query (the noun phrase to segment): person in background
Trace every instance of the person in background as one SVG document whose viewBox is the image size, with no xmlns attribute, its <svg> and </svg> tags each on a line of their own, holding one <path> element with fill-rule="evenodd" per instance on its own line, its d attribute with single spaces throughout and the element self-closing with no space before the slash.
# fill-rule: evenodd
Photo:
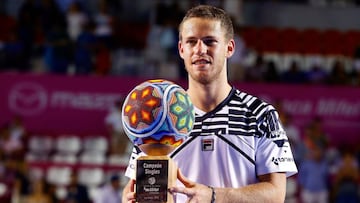
<svg viewBox="0 0 360 203">
<path fill-rule="evenodd" d="M 82 8 L 82 6 L 79 2 L 75 1 L 70 4 L 68 9 L 66 13 L 67 27 L 67 31 L 70 38 L 73 42 L 75 42 L 80 34 L 83 30 L 85 25 L 89 22 L 89 18 L 88 16 Z"/>
<path fill-rule="evenodd" d="M 31 57 L 33 57 L 34 52 L 35 48 L 36 38 L 36 29 L 38 29 L 40 25 L 39 22 L 42 20 L 38 17 L 40 16 L 39 8 L 38 8 L 36 0 L 25 0 L 19 9 L 17 16 L 17 33 L 19 42 L 23 45 L 23 55 L 17 59 L 21 64 L 20 69 L 31 70 Z"/>
<path fill-rule="evenodd" d="M 329 199 L 329 182 L 330 180 L 329 165 L 325 156 L 324 155 L 324 149 L 320 146 L 317 145 L 308 150 L 307 157 L 302 161 L 299 167 L 299 172 L 298 177 L 301 188 L 301 197 L 303 203 L 327 203 Z"/>
<path fill-rule="evenodd" d="M 180 56 L 184 61 L 185 67 L 188 73 L 188 87 L 187 92 L 195 108 L 195 122 L 189 138 L 169 155 L 176 163 L 178 167 L 178 186 L 169 188 L 169 192 L 176 196 L 176 203 L 189 202 L 219 202 L 223 203 L 250 202 L 284 202 L 286 191 L 286 178 L 298 172 L 286 134 L 280 122 L 278 113 L 273 106 L 232 86 L 228 81 L 227 66 L 227 59 L 234 54 L 235 46 L 233 26 L 229 15 L 222 9 L 208 5 L 200 5 L 189 9 L 179 26 L 179 37 L 178 48 Z M 137 157 L 144 154 L 135 146 L 125 175 L 130 178 L 123 191 L 123 202 L 132 202 L 137 198 L 133 188 L 135 183 L 135 172 L 134 167 Z M 212 147 L 204 147 L 204 140 Z"/>
<path fill-rule="evenodd" d="M 73 44 L 71 40 L 68 35 L 65 25 L 58 22 L 52 25 L 50 30 L 46 33 L 45 38 L 44 51 L 43 55 L 44 55 L 45 64 L 47 65 L 48 71 L 50 73 L 63 74 L 67 74 L 69 66 L 73 59 Z"/>
<path fill-rule="evenodd" d="M 352 83 L 352 85 L 356 87 L 356 86 L 359 87 L 360 85 L 360 63 L 355 66 L 354 67 L 351 73 Z"/>
<path fill-rule="evenodd" d="M 117 203 L 121 202 L 121 193 L 120 186 L 121 186 L 120 182 L 120 178 L 119 176 L 114 174 L 114 175 L 111 176 L 109 182 L 103 186 L 99 192 L 97 197 L 95 197 L 94 203 Z"/>
<path fill-rule="evenodd" d="M 29 195 L 25 198 L 24 202 L 27 203 L 53 203 L 51 196 L 47 191 L 48 189 L 48 183 L 43 179 L 34 179 L 31 183 L 31 191 Z"/>
<path fill-rule="evenodd" d="M 24 152 L 24 148 L 25 148 L 24 144 L 20 138 L 12 137 L 10 124 L 9 124 L 4 125 L 0 130 L 0 148 L 3 153 L 7 159 L 20 160 L 23 158 Z"/>
<path fill-rule="evenodd" d="M 96 56 L 96 52 L 98 47 L 98 40 L 94 33 L 94 26 L 95 26 L 93 22 L 89 21 L 89 22 L 85 24 L 82 30 L 79 34 L 75 41 L 74 53 L 75 71 L 76 74 L 85 75 L 91 74 L 94 70 L 94 57 Z"/>
<path fill-rule="evenodd" d="M 351 73 L 351 84 L 356 87 L 356 86 L 359 87 L 360 85 L 360 46 L 357 50 L 357 54 L 355 54 L 352 66 Z"/>
<path fill-rule="evenodd" d="M 332 66 L 329 74 L 326 81 L 328 85 L 336 85 L 340 86 L 343 85 L 347 85 L 351 84 L 351 79 L 350 75 L 347 71 L 345 67 L 344 62 L 340 60 L 336 60 L 333 64 Z"/>
<path fill-rule="evenodd" d="M 122 114 L 121 116 L 123 100 L 122 99 L 118 99 L 115 103 L 114 107 L 105 118 L 105 124 L 111 137 L 110 136 L 111 142 L 111 154 L 124 155 L 127 150 L 128 146 L 130 142 L 124 131 L 122 123 Z"/>
<path fill-rule="evenodd" d="M 306 74 L 307 79 L 306 79 L 308 83 L 313 84 L 325 84 L 326 81 L 328 77 L 327 71 L 326 73 L 324 66 L 323 68 L 320 63 L 313 63 L 309 71 Z"/>
<path fill-rule="evenodd" d="M 287 135 L 292 151 L 294 154 L 294 158 L 296 163 L 298 164 L 301 162 L 305 155 L 305 146 L 302 141 L 301 138 L 301 131 L 299 127 L 300 126 L 295 125 L 293 121 L 293 116 L 288 112 L 286 110 L 284 106 L 284 102 L 281 100 L 277 100 L 274 102 L 274 106 L 277 110 L 279 115 L 280 120 L 282 121 L 282 125 Z"/>
<path fill-rule="evenodd" d="M 245 76 L 245 66 L 243 63 L 244 59 L 246 56 L 247 47 L 241 35 L 241 26 L 237 25 L 235 25 L 234 34 L 234 38 L 236 46 L 235 49 L 235 53 L 229 60 L 229 71 L 228 75 L 229 77 L 229 81 L 233 81 L 240 82 L 244 80 Z"/>
<path fill-rule="evenodd" d="M 89 198 L 88 188 L 84 185 L 78 182 L 78 174 L 74 171 L 73 171 L 70 177 L 70 183 L 67 188 L 67 195 L 65 199 L 65 203 L 91 203 L 90 196 Z"/>
<path fill-rule="evenodd" d="M 264 73 L 264 79 L 266 83 L 276 83 L 280 82 L 280 78 L 278 68 L 276 64 L 273 60 L 268 60 L 267 62 L 266 69 Z"/>
<path fill-rule="evenodd" d="M 299 65 L 300 64 L 296 61 L 292 61 L 288 70 L 284 71 L 280 76 L 280 78 L 281 82 L 289 84 L 303 84 L 307 82 L 306 79 L 306 75 Z"/>
<path fill-rule="evenodd" d="M 250 82 L 259 83 L 264 82 L 264 74 L 266 70 L 267 67 L 265 66 L 267 65 L 263 55 L 258 55 L 254 64 L 246 69 L 245 77 L 245 81 Z"/>
<path fill-rule="evenodd" d="M 305 127 L 304 131 L 304 135 L 302 136 L 304 140 L 304 144 L 307 149 L 310 149 L 314 147 L 319 146 L 326 150 L 329 148 L 330 144 L 329 136 L 327 134 L 324 130 L 323 127 L 323 118 L 317 116 L 311 120 L 310 121 Z"/>
<path fill-rule="evenodd" d="M 100 0 L 99 3 L 98 8 L 98 12 L 94 14 L 93 19 L 95 23 L 95 28 L 94 32 L 99 42 L 104 44 L 106 47 L 111 49 L 113 46 L 113 32 L 114 20 L 115 20 L 111 13 L 109 11 L 109 6 L 105 0 Z"/>
<path fill-rule="evenodd" d="M 335 166 L 336 170 L 334 177 L 333 192 L 335 203 L 356 203 L 360 201 L 360 197 L 358 192 L 359 190 L 359 181 L 360 179 L 359 166 L 354 153 L 351 146 L 342 146 L 341 152 L 341 157 L 339 161 Z"/>
<path fill-rule="evenodd" d="M 7 41 L 2 42 L 1 40 L 0 43 L 0 70 L 11 70 L 26 71 L 23 69 L 29 65 L 26 61 L 28 61 L 30 57 L 28 56 L 25 57 L 25 45 L 19 37 L 14 33 L 10 33 L 8 37 Z"/>
</svg>

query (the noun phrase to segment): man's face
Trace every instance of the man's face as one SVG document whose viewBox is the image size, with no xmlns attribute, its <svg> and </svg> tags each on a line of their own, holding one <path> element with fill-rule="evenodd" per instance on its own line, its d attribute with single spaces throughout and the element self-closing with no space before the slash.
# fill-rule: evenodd
<svg viewBox="0 0 360 203">
<path fill-rule="evenodd" d="M 120 181 L 118 180 L 113 180 L 111 183 L 112 187 L 116 190 L 120 188 Z"/>
<path fill-rule="evenodd" d="M 182 40 L 179 41 L 178 45 L 180 56 L 184 61 L 186 69 L 192 79 L 203 84 L 207 84 L 217 79 L 217 77 L 226 76 L 226 59 L 233 54 L 234 46 L 234 40 L 225 40 L 225 32 L 221 26 L 220 21 L 197 18 L 191 18 L 183 22 L 181 33 Z"/>
</svg>

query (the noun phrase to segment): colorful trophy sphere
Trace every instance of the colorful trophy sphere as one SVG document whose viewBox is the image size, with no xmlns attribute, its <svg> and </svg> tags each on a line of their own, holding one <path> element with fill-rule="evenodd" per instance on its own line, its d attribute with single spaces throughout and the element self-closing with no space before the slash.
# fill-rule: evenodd
<svg viewBox="0 0 360 203">
<path fill-rule="evenodd" d="M 155 144 L 158 148 L 162 146 L 170 147 L 168 153 L 185 141 L 191 130 L 192 130 L 195 118 L 194 107 L 188 95 L 184 89 L 171 81 L 159 79 L 160 80 L 148 80 L 136 86 L 127 96 L 123 104 L 122 113 L 123 126 L 126 134 L 133 143 L 138 146 L 144 151 L 149 151 L 146 147 L 142 148 L 141 147 Z"/>
</svg>

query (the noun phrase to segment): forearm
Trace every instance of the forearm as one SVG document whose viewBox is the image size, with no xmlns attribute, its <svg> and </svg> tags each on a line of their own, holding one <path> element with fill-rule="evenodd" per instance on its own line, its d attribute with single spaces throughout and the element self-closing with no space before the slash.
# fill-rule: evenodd
<svg viewBox="0 0 360 203">
<path fill-rule="evenodd" d="M 252 202 L 256 203 L 261 202 L 269 202 L 277 203 L 284 202 L 285 198 L 285 190 L 277 187 L 271 183 L 267 182 L 264 182 L 250 185 L 240 188 L 215 188 L 216 196 L 216 203 L 248 203 Z"/>
<path fill-rule="evenodd" d="M 249 185 L 239 188 L 215 188 L 216 194 L 216 202 L 227 203 L 246 203 L 255 202 L 253 203 L 262 202 L 277 203 L 281 203 L 285 201 L 286 187 L 286 173 L 275 173 L 271 174 L 262 175 L 258 177 L 261 182 Z"/>
<path fill-rule="evenodd" d="M 259 183 L 257 183 L 238 188 L 214 188 L 216 194 L 213 194 L 211 187 L 191 181 L 187 178 L 178 170 L 178 179 L 183 183 L 185 187 L 172 187 L 168 189 L 172 193 L 180 193 L 186 195 L 188 198 L 188 202 L 212 202 L 215 200 L 216 203 L 248 203 L 252 202 L 256 203 L 260 202 L 273 203 L 280 203 L 285 201 L 286 185 L 286 173 L 272 173 L 258 176 Z"/>
</svg>

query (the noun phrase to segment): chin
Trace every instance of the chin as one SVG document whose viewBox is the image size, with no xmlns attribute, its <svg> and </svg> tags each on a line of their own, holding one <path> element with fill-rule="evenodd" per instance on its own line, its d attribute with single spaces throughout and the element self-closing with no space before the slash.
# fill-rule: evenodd
<svg viewBox="0 0 360 203">
<path fill-rule="evenodd" d="M 194 77 L 193 78 L 193 79 L 202 84 L 207 84 L 211 83 L 212 79 L 206 74 L 201 73 L 199 74 Z"/>
</svg>

